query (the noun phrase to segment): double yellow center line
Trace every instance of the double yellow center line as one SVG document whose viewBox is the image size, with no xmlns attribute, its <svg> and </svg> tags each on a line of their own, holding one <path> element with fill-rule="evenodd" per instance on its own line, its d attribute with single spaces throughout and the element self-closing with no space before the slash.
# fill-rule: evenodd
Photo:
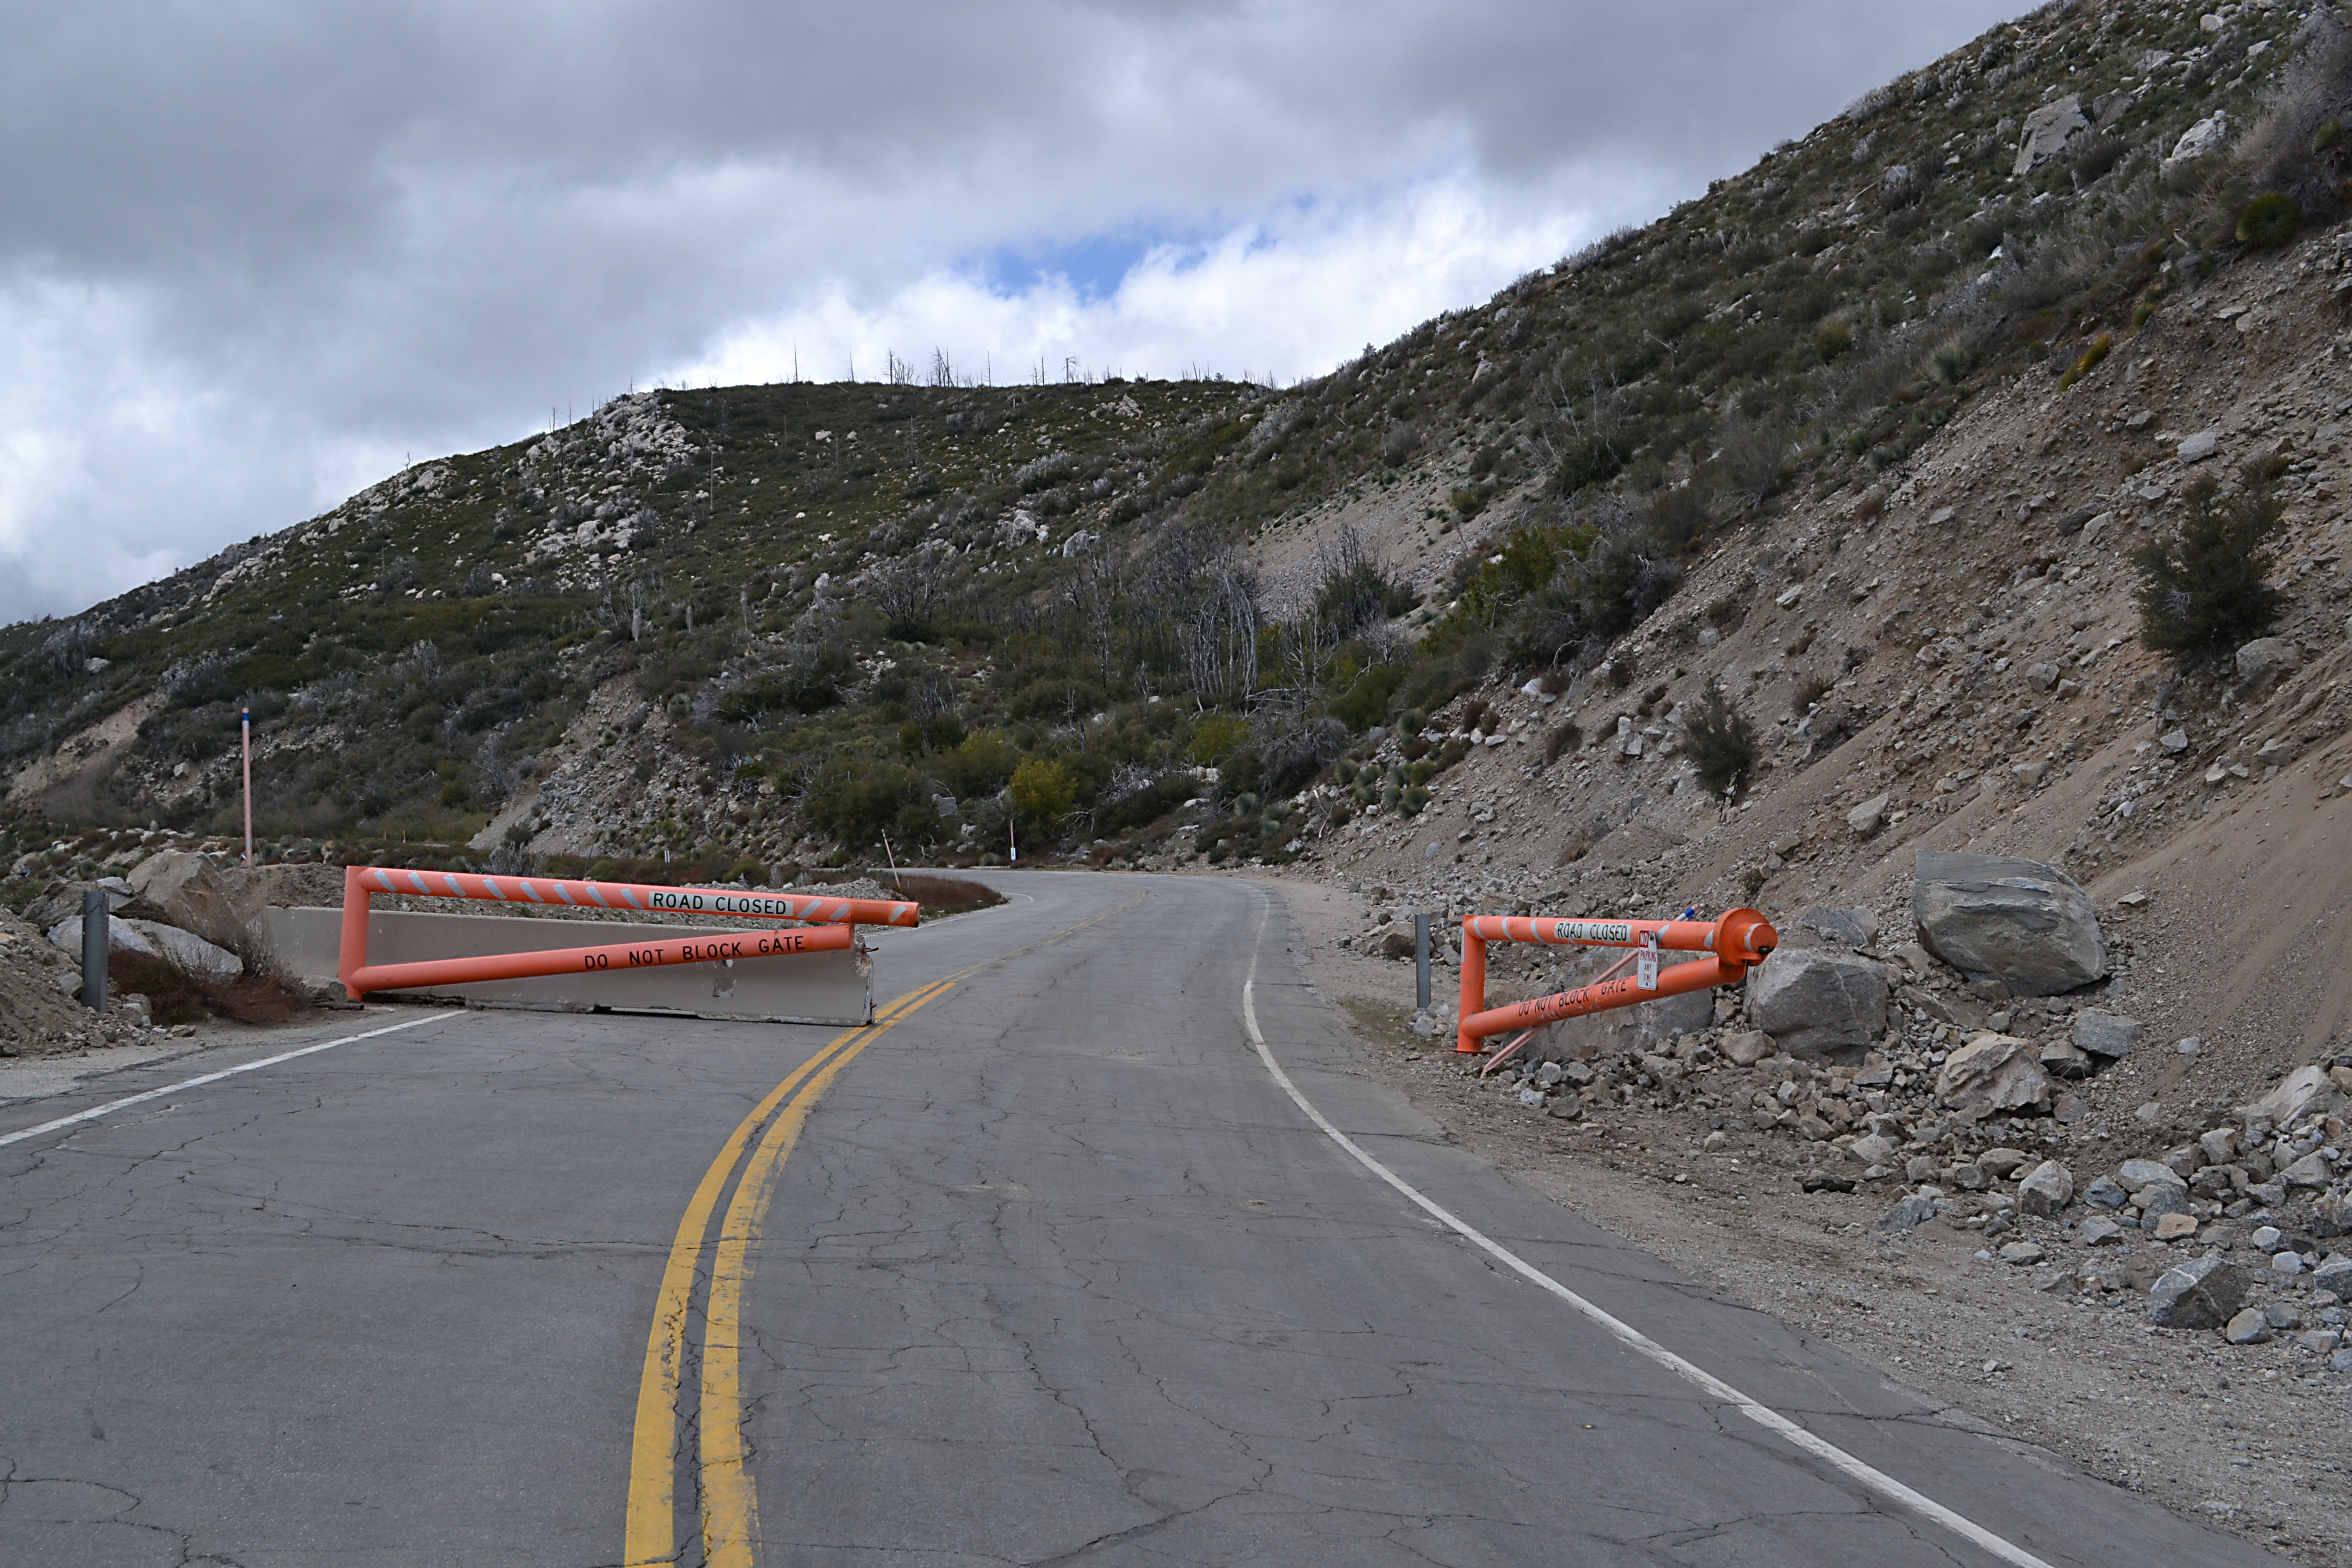
<svg viewBox="0 0 2352 1568">
<path fill-rule="evenodd" d="M 778 1176 L 809 1114 L 845 1066 L 888 1028 L 945 993 L 960 976 L 950 976 L 895 1000 L 878 1013 L 874 1023 L 836 1037 L 784 1078 L 736 1127 L 705 1173 L 683 1215 L 664 1269 L 643 1366 L 635 1419 L 624 1560 L 629 1568 L 677 1562 L 676 1500 L 691 1299 L 712 1213 L 740 1162 L 743 1165 L 713 1250 L 701 1346 L 698 1461 L 705 1563 L 710 1568 L 751 1568 L 757 1531 L 756 1489 L 745 1461 L 740 1361 L 741 1300 L 751 1272 L 751 1248 Z M 766 1130 L 747 1163 L 742 1154 L 764 1124 Z"/>
<path fill-rule="evenodd" d="M 741 1303 L 762 1218 L 781 1170 L 812 1110 L 844 1067 L 884 1033 L 960 983 L 995 966 L 1045 948 L 1141 904 L 1150 894 L 1140 893 L 1110 910 L 969 966 L 887 1004 L 870 1025 L 840 1035 L 788 1075 L 738 1125 L 712 1161 L 683 1215 L 664 1269 L 642 1369 L 635 1417 L 625 1536 L 624 1568 L 648 1568 L 677 1563 L 677 1484 L 687 1423 L 685 1387 L 692 1298 L 712 1215 L 733 1176 L 734 1193 L 712 1249 L 699 1365 L 696 1465 L 705 1568 L 751 1568 L 757 1539 L 757 1488 L 746 1461 L 740 1361 Z"/>
</svg>

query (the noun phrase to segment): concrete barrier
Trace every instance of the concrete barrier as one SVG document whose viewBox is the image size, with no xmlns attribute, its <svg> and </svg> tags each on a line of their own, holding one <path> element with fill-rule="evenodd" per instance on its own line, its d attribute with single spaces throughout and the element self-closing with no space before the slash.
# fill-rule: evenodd
<svg viewBox="0 0 2352 1568">
<path fill-rule="evenodd" d="M 711 1018 L 844 1025 L 870 1023 L 873 1013 L 866 953 L 854 947 L 780 956 L 427 985 L 399 991 L 371 990 L 371 994 L 457 999 L 472 1005 L 562 1011 L 653 1012 Z M 755 936 L 741 930 L 370 910 L 365 949 L 370 967 L 633 943 L 663 944 Z M 277 960 L 293 975 L 319 985 L 338 984 L 345 911 L 334 909 L 269 909 L 267 915 Z"/>
</svg>

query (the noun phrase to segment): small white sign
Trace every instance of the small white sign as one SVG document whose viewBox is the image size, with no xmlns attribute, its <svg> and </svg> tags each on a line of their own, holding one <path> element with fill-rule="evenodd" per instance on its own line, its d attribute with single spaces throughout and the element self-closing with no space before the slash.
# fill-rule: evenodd
<svg viewBox="0 0 2352 1568">
<path fill-rule="evenodd" d="M 1645 932 L 1636 957 L 1636 981 L 1638 989 L 1653 991 L 1656 989 L 1658 983 L 1659 952 L 1654 932 Z"/>
</svg>

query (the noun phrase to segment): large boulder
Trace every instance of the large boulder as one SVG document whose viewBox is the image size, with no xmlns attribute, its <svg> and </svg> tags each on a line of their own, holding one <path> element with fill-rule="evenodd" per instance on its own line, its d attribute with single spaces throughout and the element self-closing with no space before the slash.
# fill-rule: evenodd
<svg viewBox="0 0 2352 1568">
<path fill-rule="evenodd" d="M 2302 650 L 2297 644 L 2284 637 L 2265 637 L 2251 641 L 2235 650 L 2234 662 L 2240 681 L 2258 691 L 2299 668 L 2303 661 Z"/>
<path fill-rule="evenodd" d="M 134 918 L 113 916 L 107 921 L 110 954 L 124 954 L 162 960 L 197 978 L 219 982 L 235 979 L 245 972 L 245 962 L 236 954 L 176 927 Z M 83 921 L 78 914 L 59 923 L 46 934 L 53 945 L 78 958 L 81 951 Z"/>
<path fill-rule="evenodd" d="M 1880 964 L 1847 952 L 1823 949 L 1782 948 L 1750 973 L 1747 982 L 1750 1019 L 1784 1050 L 1794 1056 L 1826 1056 L 1864 1048 L 1885 1028 L 1889 989 Z"/>
<path fill-rule="evenodd" d="M 268 943 L 264 888 L 261 879 L 242 868 L 226 868 L 208 856 L 184 850 L 166 850 L 140 862 L 128 879 L 136 898 L 126 912 L 190 932 L 220 948 L 257 959 L 266 952 Z"/>
<path fill-rule="evenodd" d="M 2048 1109 L 2052 1093 L 2051 1081 L 2030 1042 L 2012 1037 L 1987 1032 L 1979 1034 L 1949 1056 L 1937 1077 L 1936 1095 L 1945 1104 L 1958 1110 L 1980 1110 L 1986 1114 Z"/>
<path fill-rule="evenodd" d="M 1914 911 L 1922 942 L 1934 955 L 1975 980 L 1998 980 L 2014 995 L 2047 995 L 2072 990 L 2105 976 L 2108 965 L 2103 934 L 2084 890 L 2060 868 L 2026 859 L 1940 851 L 1919 851 L 1915 861 Z"/>
<path fill-rule="evenodd" d="M 2166 1271 L 2153 1283 L 2146 1316 L 2148 1323 L 2160 1328 L 2205 1330 L 2221 1327 L 2242 1309 L 2248 1282 L 2244 1272 L 2216 1255 L 2209 1255 Z"/>
</svg>

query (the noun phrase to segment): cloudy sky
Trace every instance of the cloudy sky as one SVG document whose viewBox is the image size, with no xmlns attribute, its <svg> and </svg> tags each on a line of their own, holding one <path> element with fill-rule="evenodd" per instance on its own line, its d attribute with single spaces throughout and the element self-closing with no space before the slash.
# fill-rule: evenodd
<svg viewBox="0 0 2352 1568">
<path fill-rule="evenodd" d="M 0 93 L 0 621 L 61 614 L 323 509 L 408 460 L 513 439 L 635 385 L 881 376 L 887 353 L 1019 381 L 1035 370 L 1302 378 L 1701 189 L 1860 94 L 2023 8 L 2002 0 L 1454 0 L 1008 1 L 977 5 L 479 0 L 343 6 L 257 0 L 121 6 L 7 4 Z"/>
</svg>

